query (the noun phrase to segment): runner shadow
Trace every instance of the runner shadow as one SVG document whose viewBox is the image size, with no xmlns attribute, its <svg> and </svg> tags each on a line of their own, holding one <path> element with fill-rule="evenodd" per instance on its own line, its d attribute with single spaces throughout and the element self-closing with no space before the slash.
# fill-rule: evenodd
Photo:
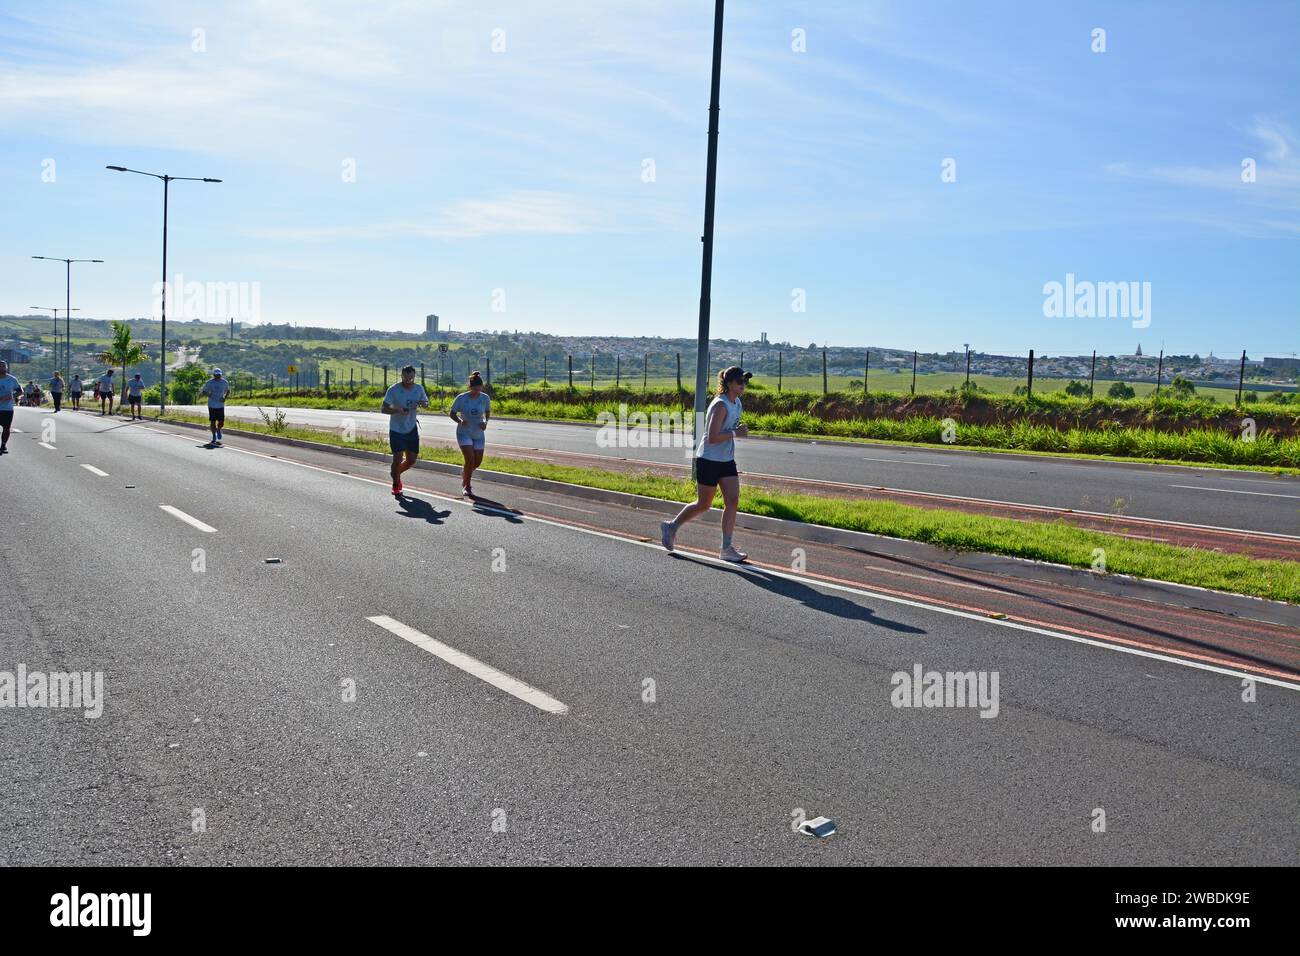
<svg viewBox="0 0 1300 956">
<path fill-rule="evenodd" d="M 472 510 L 476 513 L 492 517 L 500 517 L 511 523 L 520 524 L 524 522 L 520 512 L 502 503 L 476 495 L 472 499 L 473 506 Z"/>
<path fill-rule="evenodd" d="M 439 511 L 435 510 L 431 504 L 424 500 L 403 495 L 396 500 L 401 509 L 400 514 L 405 517 L 420 519 L 434 525 L 442 525 L 447 517 L 451 514 L 451 510 Z"/>
<path fill-rule="evenodd" d="M 798 601 L 807 608 L 841 618 L 862 621 L 901 633 L 918 634 L 928 633 L 925 629 L 879 617 L 874 610 L 833 593 L 826 593 L 801 582 L 773 574 L 751 565 L 741 564 L 724 567 L 710 562 L 702 561 L 681 552 L 674 552 L 673 557 L 701 565 L 718 571 L 735 573 L 751 583 L 781 597 Z"/>
</svg>

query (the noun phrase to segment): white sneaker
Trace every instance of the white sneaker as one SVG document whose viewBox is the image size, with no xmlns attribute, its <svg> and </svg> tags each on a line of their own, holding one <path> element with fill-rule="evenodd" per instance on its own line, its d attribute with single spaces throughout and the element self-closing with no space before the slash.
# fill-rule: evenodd
<svg viewBox="0 0 1300 956">
<path fill-rule="evenodd" d="M 661 535 L 661 541 L 664 548 L 670 552 L 674 551 L 677 528 L 671 521 L 660 521 Z"/>
<path fill-rule="evenodd" d="M 720 550 L 720 558 L 727 561 L 737 563 L 743 562 L 747 559 L 748 555 L 729 546 Z"/>
</svg>

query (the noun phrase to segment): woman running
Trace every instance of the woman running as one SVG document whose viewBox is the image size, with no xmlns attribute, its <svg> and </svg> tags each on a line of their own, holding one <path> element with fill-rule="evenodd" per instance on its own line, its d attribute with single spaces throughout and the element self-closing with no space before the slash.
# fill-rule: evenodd
<svg viewBox="0 0 1300 956">
<path fill-rule="evenodd" d="M 449 417 L 457 423 L 456 438 L 464 459 L 462 475 L 463 493 L 466 497 L 473 497 L 471 482 L 472 473 L 482 464 L 485 444 L 484 432 L 490 417 L 491 398 L 483 389 L 483 379 L 478 371 L 473 371 L 468 380 L 468 390 L 457 396 L 451 405 Z"/>
<path fill-rule="evenodd" d="M 740 423 L 742 408 L 741 398 L 752 374 L 737 366 L 732 366 L 720 373 L 718 393 L 709 406 L 706 415 L 705 435 L 697 452 L 695 466 L 698 494 L 697 501 L 684 507 L 673 520 L 661 522 L 661 540 L 666 550 L 673 551 L 676 533 L 683 524 L 708 512 L 712 507 L 718 487 L 722 489 L 724 504 L 720 558 L 733 562 L 743 562 L 748 555 L 733 548 L 732 540 L 739 500 L 739 479 L 734 457 L 734 438 L 748 435 L 746 426 Z"/>
</svg>

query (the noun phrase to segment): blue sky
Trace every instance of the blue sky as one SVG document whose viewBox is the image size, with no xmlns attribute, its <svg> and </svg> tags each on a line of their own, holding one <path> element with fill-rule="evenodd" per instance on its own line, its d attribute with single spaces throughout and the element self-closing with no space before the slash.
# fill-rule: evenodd
<svg viewBox="0 0 1300 956">
<path fill-rule="evenodd" d="M 147 315 L 160 270 L 161 183 L 104 170 L 106 163 L 225 181 L 172 186 L 169 272 L 191 281 L 260 283 L 261 320 L 414 330 L 434 311 L 455 329 L 532 329 L 546 332 L 693 335 L 697 320 L 712 13 L 710 2 L 415 3 L 31 3 L 10 1 L 0 13 L 0 314 L 62 303 L 63 268 L 30 255 L 105 258 L 74 272 L 74 304 L 98 318 Z M 864 3 L 730 3 L 724 45 L 712 332 L 717 336 L 855 345 L 1046 353 L 1151 351 L 1290 354 L 1300 345 L 1300 3 L 945 3 Z M 1150 282 L 1150 327 L 1135 330 L 1128 318 L 1046 318 L 1043 285 L 1070 275 L 1096 282 Z M 1242 182 L 1242 160 L 1255 160 L 1255 182 Z M 1105 29 L 1105 52 L 1093 52 L 1095 28 Z M 941 179 L 945 159 L 955 160 L 955 182 Z"/>
</svg>

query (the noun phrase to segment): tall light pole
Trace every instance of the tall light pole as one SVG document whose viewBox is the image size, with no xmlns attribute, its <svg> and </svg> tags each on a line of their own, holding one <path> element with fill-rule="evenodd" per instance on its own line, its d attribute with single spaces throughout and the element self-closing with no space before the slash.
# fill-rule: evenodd
<svg viewBox="0 0 1300 956">
<path fill-rule="evenodd" d="M 717 157 L 718 124 L 724 0 L 715 0 L 715 9 L 706 178 L 706 189 L 703 243 L 695 399 L 695 425 L 694 430 L 695 452 L 698 456 L 703 437 L 704 417 L 707 403 L 711 285 Z"/>
<path fill-rule="evenodd" d="M 221 183 L 221 179 L 205 177 L 181 177 L 145 172 L 124 167 L 111 165 L 105 167 L 113 171 L 134 173 L 153 177 L 162 181 L 164 185 L 163 248 L 162 265 L 162 279 L 160 346 L 160 416 L 165 412 L 166 392 L 166 302 L 167 280 L 167 236 L 169 184 L 173 181 L 198 181 L 210 183 Z"/>
<path fill-rule="evenodd" d="M 59 333 L 57 319 L 57 312 L 61 309 L 58 307 L 42 307 L 33 305 L 28 308 L 44 311 L 52 311 L 53 315 L 53 323 L 55 346 L 55 362 L 56 370 L 58 367 Z M 78 309 L 71 309 L 68 311 L 80 311 L 79 307 Z M 70 369 L 65 370 L 70 373 Z"/>
<path fill-rule="evenodd" d="M 33 259 L 64 262 L 66 266 L 66 280 L 65 293 L 66 297 L 65 310 L 65 365 L 64 369 L 65 375 L 70 374 L 70 310 L 70 268 L 72 263 L 102 263 L 104 260 L 94 259 L 75 259 L 39 256 L 32 256 Z M 55 319 L 57 329 L 57 315 Z"/>
</svg>

